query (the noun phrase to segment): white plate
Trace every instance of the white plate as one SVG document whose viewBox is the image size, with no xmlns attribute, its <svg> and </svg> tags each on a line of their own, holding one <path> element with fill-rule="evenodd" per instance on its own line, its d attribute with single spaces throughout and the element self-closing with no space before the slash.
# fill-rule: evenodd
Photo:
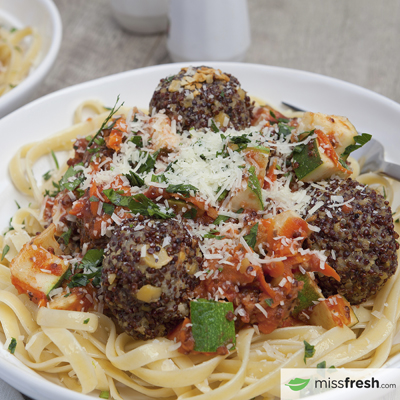
<svg viewBox="0 0 400 400">
<path fill-rule="evenodd" d="M 31 100 L 35 91 L 47 75 L 55 60 L 60 47 L 62 34 L 62 25 L 60 16 L 57 9 L 52 0 L 0 0 L 0 21 L 12 27 L 21 28 L 28 26 L 35 28 L 41 36 L 41 48 L 37 59 L 28 76 L 17 87 L 0 97 L 0 118 L 6 115 Z"/>
<path fill-rule="evenodd" d="M 380 95 L 349 83 L 307 72 L 268 66 L 234 63 L 200 63 L 196 65 L 210 65 L 232 74 L 237 77 L 246 91 L 252 95 L 278 105 L 281 100 L 308 110 L 347 116 L 360 132 L 367 132 L 372 134 L 385 145 L 388 161 L 397 161 L 400 144 L 400 105 Z M 5 227 L 16 208 L 14 198 L 26 206 L 30 200 L 20 195 L 13 187 L 8 176 L 8 164 L 12 156 L 21 145 L 47 136 L 71 125 L 74 110 L 83 99 L 98 99 L 111 107 L 119 94 L 126 105 L 148 107 L 151 96 L 160 79 L 170 74 L 177 73 L 184 64 L 170 64 L 126 72 L 81 84 L 50 94 L 27 105 L 0 120 L 0 133 L 4 145 L 0 150 L 0 202 L 2 209 L 0 216 L 0 227 Z M 21 364 L 6 351 L 0 348 L 0 377 L 27 395 L 42 400 L 86 400 L 92 397 L 67 390 L 26 371 L 21 371 Z M 390 366 L 400 367 L 399 359 Z"/>
</svg>

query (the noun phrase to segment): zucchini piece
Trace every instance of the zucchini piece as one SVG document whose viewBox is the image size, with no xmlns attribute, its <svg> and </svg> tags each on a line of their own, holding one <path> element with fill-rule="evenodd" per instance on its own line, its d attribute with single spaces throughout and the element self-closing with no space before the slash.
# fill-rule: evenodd
<svg viewBox="0 0 400 400">
<path fill-rule="evenodd" d="M 232 211 L 237 211 L 242 208 L 245 209 L 249 209 L 257 211 L 263 210 L 264 206 L 263 207 L 262 189 L 257 175 L 256 174 L 256 168 L 252 165 L 248 170 L 248 177 L 244 179 L 247 180 L 247 185 L 245 189 L 243 189 L 232 196 L 232 198 L 229 203 L 229 207 L 230 207 Z"/>
<path fill-rule="evenodd" d="M 342 171 L 324 154 L 319 151 L 317 139 L 314 139 L 306 145 L 297 147 L 298 150 L 293 152 L 293 160 L 299 165 L 295 167 L 295 173 L 297 178 L 305 182 L 317 181 L 328 178 L 334 174 L 343 175 Z"/>
<path fill-rule="evenodd" d="M 51 224 L 47 229 L 28 243 L 25 244 L 19 254 L 14 258 L 10 264 L 11 277 L 13 285 L 22 293 L 30 293 L 32 300 L 38 302 L 41 300 L 47 299 L 50 292 L 60 285 L 69 267 L 68 263 L 56 255 L 61 253 L 59 246 L 54 237 L 56 230 L 55 224 Z M 52 251 L 48 251 L 51 247 Z"/>
<path fill-rule="evenodd" d="M 291 314 L 295 317 L 304 310 L 314 305 L 314 302 L 321 298 L 324 298 L 323 294 L 315 281 L 311 277 L 309 273 L 302 274 L 300 271 L 294 274 L 295 279 L 304 283 L 303 287 L 298 294 L 297 300 L 297 304 L 293 310 Z"/>
<path fill-rule="evenodd" d="M 235 345 L 235 328 L 234 321 L 227 318 L 228 313 L 233 313 L 233 304 L 230 302 L 218 302 L 211 300 L 200 299 L 190 303 L 192 330 L 193 337 L 195 342 L 194 351 L 215 353 L 220 346 Z"/>
<path fill-rule="evenodd" d="M 191 203 L 188 203 L 182 200 L 177 199 L 173 198 L 171 198 L 167 200 L 169 208 L 172 208 L 175 214 L 179 214 L 184 216 L 185 218 L 189 218 L 194 219 L 195 217 L 199 217 L 203 215 L 205 210 L 201 210 L 196 207 Z M 187 209 L 184 212 L 183 209 Z"/>
<path fill-rule="evenodd" d="M 301 119 L 299 123 L 298 132 L 309 131 L 315 129 L 319 129 L 323 132 L 330 138 L 334 138 L 335 142 L 334 147 L 338 156 L 341 156 L 347 146 L 354 144 L 354 137 L 358 135 L 358 134 L 355 128 L 346 117 L 334 115 L 329 115 L 318 113 L 306 112 Z"/>
<path fill-rule="evenodd" d="M 311 324 L 321 326 L 328 330 L 334 327 L 346 325 L 350 328 L 359 322 L 349 302 L 341 295 L 335 295 L 329 297 L 315 306 L 311 312 L 309 321 Z"/>
</svg>

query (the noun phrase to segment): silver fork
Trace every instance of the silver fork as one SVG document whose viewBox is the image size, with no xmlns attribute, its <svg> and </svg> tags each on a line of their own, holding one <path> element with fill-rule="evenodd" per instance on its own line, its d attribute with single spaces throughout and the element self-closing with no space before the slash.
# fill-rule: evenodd
<svg viewBox="0 0 400 400">
<path fill-rule="evenodd" d="M 400 165 L 396 163 L 392 163 L 385 160 L 384 153 L 384 147 L 377 139 L 372 139 L 362 147 L 354 152 L 352 156 L 357 159 L 360 164 L 361 169 L 360 172 L 363 173 L 374 172 L 383 174 L 397 180 L 400 180 Z M 281 103 L 295 111 L 305 112 L 306 111 L 285 102 Z"/>
</svg>

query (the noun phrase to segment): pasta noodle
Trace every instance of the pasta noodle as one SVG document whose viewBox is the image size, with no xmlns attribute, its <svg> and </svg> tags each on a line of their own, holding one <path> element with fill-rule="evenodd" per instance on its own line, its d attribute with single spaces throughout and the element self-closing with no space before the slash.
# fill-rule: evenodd
<svg viewBox="0 0 400 400">
<path fill-rule="evenodd" d="M 181 354 L 173 341 L 162 337 L 146 341 L 136 340 L 125 333 L 119 333 L 113 321 L 99 311 L 81 312 L 38 307 L 30 301 L 26 294 L 19 294 L 12 284 L 8 265 L 32 235 L 45 229 L 42 201 L 43 191 L 52 187 L 50 182 L 38 183 L 33 170 L 35 163 L 42 157 L 56 151 L 72 151 L 73 139 L 95 134 L 108 114 L 99 102 L 91 101 L 82 104 L 77 110 L 73 126 L 45 140 L 27 145 L 20 149 L 11 161 L 10 168 L 11 177 L 16 187 L 35 201 L 31 207 L 19 209 L 12 219 L 12 230 L 2 238 L 2 248 L 10 247 L 0 267 L 0 320 L 6 348 L 10 345 L 12 338 L 18 338 L 14 355 L 24 364 L 35 371 L 55 375 L 60 383 L 73 390 L 86 393 L 107 391 L 113 399 L 133 398 L 140 394 L 156 399 L 165 398 L 208 400 L 230 399 L 245 400 L 260 396 L 267 399 L 279 396 L 280 368 L 315 367 L 323 360 L 327 366 L 345 367 L 380 368 L 400 351 L 400 346 L 392 341 L 398 329 L 400 310 L 400 271 L 390 278 L 374 300 L 353 308 L 360 322 L 352 327 L 335 327 L 329 330 L 313 325 L 282 327 L 264 335 L 255 328 L 241 329 L 238 334 L 236 349 L 225 355 Z M 385 188 L 387 199 L 393 201 L 393 188 L 390 180 L 375 173 L 356 177 L 360 182 Z M 304 361 L 304 341 L 315 347 L 315 356 Z M 59 180 L 66 171 L 65 165 L 54 173 L 53 180 Z M 13 44 L 23 39 L 25 32 L 12 35 Z M 87 120 L 83 116 L 87 107 L 96 114 Z M 130 110 L 124 107 L 118 112 L 127 116 Z M 357 175 L 356 161 L 352 160 L 353 169 Z M 393 217 L 399 219 L 399 211 Z"/>
<path fill-rule="evenodd" d="M 39 53 L 41 44 L 41 40 L 39 35 L 35 30 L 30 27 L 19 29 L 12 28 L 10 30 L 3 27 L 0 30 L 0 96 L 4 95 L 22 82 L 28 75 Z"/>
</svg>

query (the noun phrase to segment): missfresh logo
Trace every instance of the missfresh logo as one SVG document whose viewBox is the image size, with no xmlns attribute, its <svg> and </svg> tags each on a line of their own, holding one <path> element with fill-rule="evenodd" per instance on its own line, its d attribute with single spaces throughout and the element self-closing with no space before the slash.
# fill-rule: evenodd
<svg viewBox="0 0 400 400">
<path fill-rule="evenodd" d="M 284 385 L 287 386 L 292 390 L 295 391 L 299 391 L 303 389 L 307 386 L 310 381 L 310 379 L 306 379 L 297 378 L 293 379 L 287 384 Z"/>
<path fill-rule="evenodd" d="M 321 395 L 325 392 L 334 390 L 337 396 L 343 396 L 347 399 L 361 399 L 365 400 L 380 399 L 378 400 L 400 399 L 400 369 L 389 368 L 381 369 L 347 369 L 343 368 L 331 369 L 320 368 L 316 369 L 281 369 L 281 400 L 290 400 L 303 399 L 317 394 Z"/>
</svg>

